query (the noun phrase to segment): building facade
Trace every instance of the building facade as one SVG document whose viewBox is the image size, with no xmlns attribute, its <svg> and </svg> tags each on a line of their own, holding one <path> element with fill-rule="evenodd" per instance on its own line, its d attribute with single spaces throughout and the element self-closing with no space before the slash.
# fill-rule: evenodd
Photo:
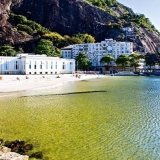
<svg viewBox="0 0 160 160">
<path fill-rule="evenodd" d="M 0 56 L 0 74 L 59 74 L 64 73 L 62 74 L 69 73 L 73 73 L 75 70 L 75 60 L 73 59 L 67 59 L 56 57 L 48 57 L 45 55 L 35 55 L 23 54 L 19 54 L 15 57 L 10 57 Z"/>
<path fill-rule="evenodd" d="M 131 42 L 117 42 L 116 40 L 110 39 L 104 39 L 106 40 L 99 42 L 101 43 L 96 43 L 78 44 L 72 45 L 65 47 L 61 49 L 63 57 L 63 58 L 70 59 L 75 59 L 79 52 L 83 52 L 89 55 L 89 59 L 92 63 L 92 66 L 102 66 L 102 64 L 100 62 L 101 58 L 107 54 L 108 54 L 114 57 L 115 60 L 118 59 L 116 58 L 122 54 L 124 54 L 129 55 L 133 53 L 133 43 Z"/>
</svg>

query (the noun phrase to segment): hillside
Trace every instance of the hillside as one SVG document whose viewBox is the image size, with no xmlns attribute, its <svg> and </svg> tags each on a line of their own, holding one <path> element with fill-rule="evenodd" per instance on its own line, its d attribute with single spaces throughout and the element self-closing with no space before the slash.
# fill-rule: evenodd
<svg viewBox="0 0 160 160">
<path fill-rule="evenodd" d="M 134 13 L 131 9 L 121 4 L 114 0 L 109 0 L 105 1 L 101 0 L 97 1 L 93 0 L 87 0 L 85 1 L 79 0 L 24 0 L 13 0 L 11 6 L 11 11 L 17 14 L 24 15 L 30 20 L 32 20 L 40 24 L 44 27 L 53 32 L 59 32 L 62 36 L 67 35 L 72 36 L 75 34 L 79 33 L 83 34 L 88 33 L 95 37 L 96 41 L 100 41 L 106 38 L 112 38 L 121 41 L 129 41 L 134 42 L 134 50 L 141 52 L 147 51 L 148 52 L 160 52 L 160 38 L 159 33 L 146 17 L 143 15 L 138 15 Z M 33 35 L 26 34 L 27 38 L 27 42 L 33 41 L 38 38 Z M 12 38 L 13 44 L 17 44 L 17 41 Z M 23 36 L 18 36 L 24 42 Z M 19 32 L 15 34 L 23 34 Z M 9 22 L 14 25 L 12 21 Z M 9 27 L 13 29 L 15 27 Z"/>
</svg>

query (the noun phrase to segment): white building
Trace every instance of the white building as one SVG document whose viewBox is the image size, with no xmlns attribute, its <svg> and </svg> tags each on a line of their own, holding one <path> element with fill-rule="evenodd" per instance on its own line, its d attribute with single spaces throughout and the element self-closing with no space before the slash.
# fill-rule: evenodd
<svg viewBox="0 0 160 160">
<path fill-rule="evenodd" d="M 0 56 L 0 74 L 52 74 L 69 73 L 73 73 L 75 70 L 75 60 L 73 59 L 67 59 L 56 57 L 48 57 L 45 55 L 35 55 L 23 54 L 19 54 L 15 57 L 12 57 Z"/>
<path fill-rule="evenodd" d="M 118 59 L 116 58 L 122 54 L 124 54 L 129 55 L 133 53 L 133 43 L 131 42 L 117 42 L 116 40 L 110 39 L 104 39 L 106 40 L 99 42 L 101 43 L 96 43 L 78 44 L 72 45 L 65 47 L 61 49 L 63 57 L 64 58 L 71 59 L 75 59 L 79 52 L 83 52 L 89 55 L 89 59 L 92 63 L 92 66 L 101 66 L 100 59 L 107 54 L 108 54 L 114 57 L 115 60 Z"/>
</svg>

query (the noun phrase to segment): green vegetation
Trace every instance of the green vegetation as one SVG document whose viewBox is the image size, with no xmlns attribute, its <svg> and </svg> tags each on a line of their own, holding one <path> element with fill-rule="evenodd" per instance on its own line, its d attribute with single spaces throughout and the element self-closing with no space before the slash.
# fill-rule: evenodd
<svg viewBox="0 0 160 160">
<path fill-rule="evenodd" d="M 107 10 L 109 9 L 109 7 L 117 4 L 116 0 L 85 0 L 95 6 L 100 7 Z"/>
<path fill-rule="evenodd" d="M 129 58 L 127 55 L 123 54 L 121 55 L 117 58 L 116 63 L 117 65 L 121 65 L 122 66 L 122 70 L 125 70 L 125 68 L 128 64 Z"/>
<path fill-rule="evenodd" d="M 137 69 L 137 67 L 141 66 L 139 65 L 139 61 L 140 59 L 144 59 L 144 56 L 140 54 L 134 53 L 135 54 L 131 54 L 129 57 L 130 66 L 135 68 L 135 72 Z"/>
<path fill-rule="evenodd" d="M 34 51 L 36 54 L 46 54 L 47 56 L 60 57 L 61 57 L 61 51 L 53 46 L 53 43 L 50 41 L 45 39 L 41 39 Z"/>
<path fill-rule="evenodd" d="M 20 15 L 18 15 L 11 13 L 10 15 L 10 19 L 14 22 L 18 30 L 19 31 L 23 31 L 29 34 L 30 35 L 42 35 L 49 32 L 49 30 L 43 27 L 39 24 L 33 21 L 29 20 L 26 20 L 28 19 L 24 16 Z"/>
<path fill-rule="evenodd" d="M 95 6 L 99 7 L 106 10 L 108 12 L 118 18 L 118 22 L 110 22 L 106 27 L 107 30 L 121 30 L 123 27 L 128 26 L 133 26 L 133 25 L 138 27 L 147 28 L 150 32 L 154 31 L 160 34 L 159 32 L 151 22 L 148 18 L 146 18 L 144 14 L 134 14 L 132 15 L 125 6 L 119 3 L 115 0 L 85 0 Z M 119 11 L 112 9 L 113 6 L 119 8 L 123 14 L 121 17 Z"/>
<path fill-rule="evenodd" d="M 67 35 L 64 36 L 64 37 L 59 34 L 56 32 L 50 32 L 48 33 L 43 35 L 42 37 L 43 39 L 47 39 L 53 42 L 54 45 L 59 48 L 70 45 L 75 44 L 90 43 L 94 43 L 95 41 L 94 37 L 88 34 L 76 34 L 71 37 Z"/>
<path fill-rule="evenodd" d="M 3 45 L 5 46 L 0 46 L 0 56 L 15 56 L 16 52 L 14 48 L 15 47 L 13 47 L 9 45 Z"/>
<path fill-rule="evenodd" d="M 159 33 L 151 22 L 148 18 L 146 18 L 144 14 L 137 14 L 133 15 L 129 13 L 125 14 L 122 16 L 120 18 L 121 21 L 119 22 L 124 22 L 121 24 L 126 25 L 128 24 L 126 23 L 131 24 L 132 22 L 132 25 L 135 25 L 139 27 L 146 28 L 150 31 L 157 31 L 155 32 Z"/>
<path fill-rule="evenodd" d="M 152 68 L 150 67 L 155 66 L 156 63 L 160 63 L 159 62 L 158 54 L 151 53 L 147 53 L 145 56 L 145 61 L 147 66 L 149 66 L 150 71 L 151 69 Z"/>
<path fill-rule="evenodd" d="M 75 34 L 73 37 L 80 39 L 82 42 L 83 43 L 94 43 L 95 42 L 95 38 L 92 36 L 88 34 Z"/>
<path fill-rule="evenodd" d="M 77 70 L 79 69 L 80 70 L 88 70 L 91 66 L 91 62 L 87 59 L 89 58 L 88 55 L 83 52 L 80 52 L 76 58 Z"/>
<path fill-rule="evenodd" d="M 56 32 L 52 32 L 47 29 L 43 27 L 39 24 L 33 21 L 29 20 L 24 16 L 11 13 L 10 15 L 10 19 L 13 23 L 18 31 L 22 31 L 26 33 L 39 39 L 40 39 L 40 41 L 37 47 L 32 49 L 38 54 L 46 54 L 49 56 L 56 56 L 61 57 L 61 52 L 59 48 L 63 48 L 62 47 L 74 44 L 89 43 L 94 43 L 95 41 L 94 37 L 88 34 L 76 34 L 72 36 L 68 36 L 68 35 L 63 36 Z M 23 53 L 24 51 L 23 52 L 19 51 L 21 52 L 18 51 L 18 53 Z"/>
<path fill-rule="evenodd" d="M 105 55 L 105 56 L 101 58 L 100 62 L 104 64 L 107 63 L 108 64 L 115 59 L 113 57 L 109 55 Z"/>
</svg>

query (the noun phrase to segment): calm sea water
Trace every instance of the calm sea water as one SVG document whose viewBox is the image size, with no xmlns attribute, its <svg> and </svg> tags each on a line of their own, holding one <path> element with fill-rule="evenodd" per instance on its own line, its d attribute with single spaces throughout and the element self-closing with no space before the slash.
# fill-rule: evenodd
<svg viewBox="0 0 160 160">
<path fill-rule="evenodd" d="M 19 139 L 24 140 L 28 143 L 33 143 L 34 147 L 34 151 L 42 151 L 44 155 L 44 160 L 160 160 L 160 77 L 106 77 L 108 78 L 94 79 L 86 81 L 72 83 L 66 86 L 45 91 L 37 92 L 35 96 L 21 97 L 32 93 L 19 93 L 17 96 L 0 99 L 0 138 L 7 140 L 14 140 Z M 98 91 L 105 90 L 106 92 L 83 93 L 65 94 L 63 93 L 81 92 L 94 91 Z M 62 93 L 65 95 L 60 95 Z"/>
</svg>

